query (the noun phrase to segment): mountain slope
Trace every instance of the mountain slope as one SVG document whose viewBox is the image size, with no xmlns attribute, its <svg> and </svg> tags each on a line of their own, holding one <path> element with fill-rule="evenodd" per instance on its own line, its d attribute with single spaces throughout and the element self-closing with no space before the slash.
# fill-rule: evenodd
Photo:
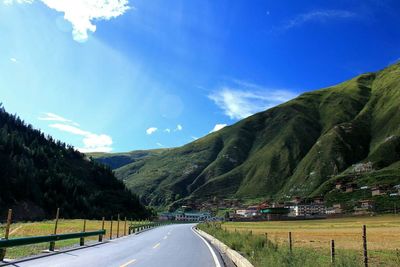
<svg viewBox="0 0 400 267">
<path fill-rule="evenodd" d="M 133 162 L 141 160 L 161 153 L 165 149 L 155 149 L 151 150 L 140 150 L 123 153 L 100 153 L 102 152 L 87 153 L 86 155 L 94 159 L 99 162 L 108 166 L 112 169 L 116 169 Z"/>
<path fill-rule="evenodd" d="M 137 197 L 127 190 L 123 183 L 115 178 L 111 170 L 98 163 L 90 161 L 82 154 L 70 147 L 45 135 L 39 131 L 33 129 L 31 125 L 27 125 L 17 117 L 9 114 L 0 106 L 0 213 L 2 218 L 8 208 L 14 208 L 15 219 L 39 219 L 48 218 L 59 206 L 63 218 L 100 218 L 104 215 L 108 217 L 117 213 L 134 218 L 143 218 L 147 216 L 148 212 L 139 202 Z"/>
<path fill-rule="evenodd" d="M 400 175 L 399 164 L 393 164 L 400 161 L 400 64 L 398 63 L 378 72 L 361 75 L 343 83 L 321 90 L 306 93 L 286 103 L 249 117 L 233 125 L 181 147 L 164 151 L 157 155 L 128 164 L 116 170 L 115 174 L 146 202 L 152 205 L 166 205 L 190 199 L 197 200 L 209 199 L 215 196 L 253 199 L 262 198 L 285 199 L 297 195 L 306 197 L 321 193 L 327 193 L 331 187 L 319 188 L 326 182 L 336 176 L 352 173 L 352 164 L 372 162 L 373 170 L 388 168 L 392 171 L 390 183 L 400 183 Z M 369 184 L 380 184 L 379 178 L 367 180 Z"/>
</svg>

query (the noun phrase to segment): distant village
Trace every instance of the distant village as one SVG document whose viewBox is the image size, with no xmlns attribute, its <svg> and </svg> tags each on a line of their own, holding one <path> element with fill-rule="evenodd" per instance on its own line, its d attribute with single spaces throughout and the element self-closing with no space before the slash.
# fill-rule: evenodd
<svg viewBox="0 0 400 267">
<path fill-rule="evenodd" d="M 265 201 L 256 205 L 244 205 L 239 199 L 223 199 L 219 200 L 215 198 L 212 200 L 199 203 L 199 204 L 190 202 L 183 206 L 175 212 L 162 212 L 158 214 L 159 220 L 190 221 L 194 222 L 216 220 L 243 221 L 288 220 L 321 219 L 329 217 L 341 216 L 345 213 L 343 204 L 339 203 L 335 203 L 328 207 L 322 197 L 317 197 L 304 199 L 300 197 L 293 197 L 290 201 L 284 202 L 271 202 Z M 365 186 L 357 187 L 357 184 L 349 183 L 337 182 L 335 188 L 338 192 L 351 193 L 357 190 L 362 190 L 366 196 L 379 196 L 386 195 L 390 197 L 400 197 L 400 184 L 392 187 L 373 187 Z M 347 209 L 346 214 L 357 215 L 373 214 L 375 202 L 369 198 L 364 200 L 359 200 L 350 213 Z M 223 215 L 217 216 L 218 211 L 226 211 Z"/>
</svg>

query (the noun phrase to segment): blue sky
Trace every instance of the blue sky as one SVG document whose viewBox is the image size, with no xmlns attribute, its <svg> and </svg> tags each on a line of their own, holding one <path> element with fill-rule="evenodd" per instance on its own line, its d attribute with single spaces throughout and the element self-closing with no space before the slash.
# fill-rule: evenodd
<svg viewBox="0 0 400 267">
<path fill-rule="evenodd" d="M 379 0 L 263 1 L 252 0 L 216 1 L 193 0 L 189 1 L 133 0 L 98 1 L 90 0 L 75 1 L 63 0 L 0 0 L 0 99 L 7 111 L 14 113 L 41 130 L 84 151 L 99 151 L 116 152 L 143 149 L 180 146 L 250 115 L 288 100 L 303 92 L 330 86 L 364 72 L 375 71 L 395 62 L 400 58 L 400 2 Z"/>
</svg>

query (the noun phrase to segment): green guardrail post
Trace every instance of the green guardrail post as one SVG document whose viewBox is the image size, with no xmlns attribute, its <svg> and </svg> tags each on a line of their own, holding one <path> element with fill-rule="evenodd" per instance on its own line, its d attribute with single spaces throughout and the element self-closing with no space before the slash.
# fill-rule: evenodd
<svg viewBox="0 0 400 267">
<path fill-rule="evenodd" d="M 53 234 L 56 235 L 57 233 L 58 226 L 59 214 L 60 210 L 61 209 L 57 208 L 55 222 L 54 230 Z M 51 241 L 49 247 L 49 251 L 54 251 L 55 249 L 55 241 Z"/>
<path fill-rule="evenodd" d="M 108 239 L 112 240 L 112 236 L 113 224 L 113 216 L 111 216 L 110 229 L 110 238 Z"/>
<path fill-rule="evenodd" d="M 12 209 L 9 209 L 8 212 L 7 218 L 7 222 L 5 231 L 5 235 L 4 239 L 7 240 L 8 240 L 9 236 L 9 232 L 12 218 Z M 4 248 L 0 248 L 0 261 L 3 261 L 6 254 L 6 249 Z"/>
<path fill-rule="evenodd" d="M 104 230 L 105 224 L 105 217 L 102 217 L 102 230 Z M 101 234 L 100 233 L 98 241 L 101 242 L 103 241 L 103 235 Z"/>
<path fill-rule="evenodd" d="M 80 238 L 80 246 L 84 246 L 85 240 L 83 236 Z M 84 219 L 83 226 L 83 231 L 81 232 L 85 233 L 86 231 L 86 219 Z"/>
</svg>

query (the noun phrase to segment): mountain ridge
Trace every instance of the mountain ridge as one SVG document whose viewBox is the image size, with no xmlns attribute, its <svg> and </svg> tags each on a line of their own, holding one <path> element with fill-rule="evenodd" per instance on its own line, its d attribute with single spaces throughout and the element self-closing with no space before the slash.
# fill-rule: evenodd
<svg viewBox="0 0 400 267">
<path fill-rule="evenodd" d="M 205 200 L 217 196 L 222 198 L 267 199 L 288 199 L 294 196 L 308 197 L 316 194 L 321 186 L 334 176 L 339 176 L 348 173 L 354 164 L 365 164 L 371 161 L 374 172 L 389 167 L 400 160 L 400 127 L 400 62 L 377 72 L 362 74 L 345 82 L 322 89 L 302 94 L 296 98 L 273 108 L 253 115 L 238 122 L 181 147 L 164 151 L 152 157 L 140 159 L 115 170 L 117 177 L 121 179 L 146 203 L 157 206 L 162 206 L 189 201 Z M 394 178 L 390 183 L 400 183 L 400 172 L 396 164 L 392 166 Z M 379 179 L 369 183 L 379 185 Z M 319 194 L 329 194 L 326 190 Z"/>
<path fill-rule="evenodd" d="M 102 164 L 92 161 L 71 146 L 56 140 L 27 124 L 15 115 L 9 115 L 0 103 L 0 205 L 1 221 L 9 208 L 14 209 L 13 218 L 17 220 L 39 220 L 52 217 L 56 209 L 60 208 L 62 218 L 100 218 L 104 216 L 109 217 L 117 213 L 130 218 L 147 218 L 151 213 L 140 203 L 138 198 L 127 189 L 123 183 L 116 178 L 110 169 Z"/>
</svg>

